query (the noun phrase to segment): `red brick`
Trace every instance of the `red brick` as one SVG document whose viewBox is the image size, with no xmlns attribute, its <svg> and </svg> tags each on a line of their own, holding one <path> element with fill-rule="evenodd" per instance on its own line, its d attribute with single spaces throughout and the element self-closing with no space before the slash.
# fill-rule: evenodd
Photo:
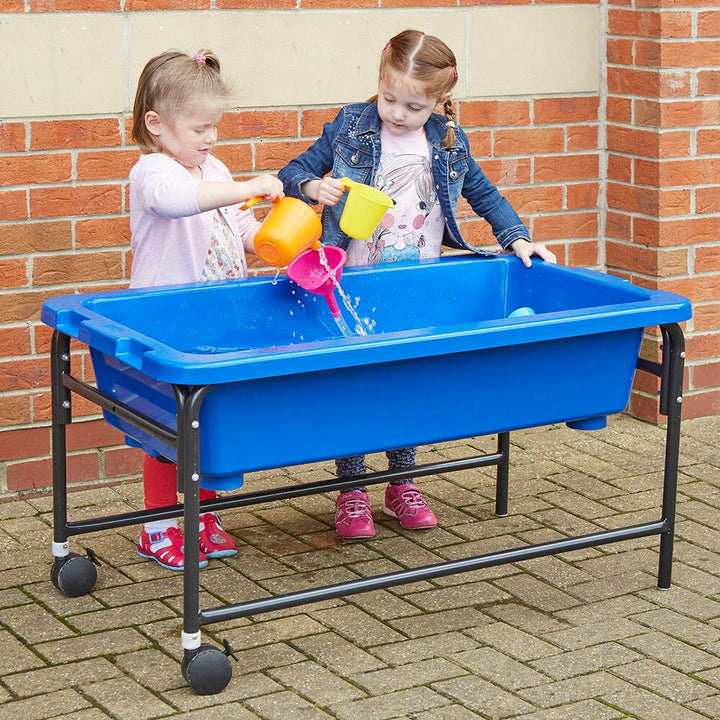
<svg viewBox="0 0 720 720">
<path fill-rule="evenodd" d="M 688 253 L 686 249 L 681 249 L 658 252 L 651 248 L 633 244 L 618 243 L 611 240 L 606 243 L 606 260 L 609 265 L 648 275 L 659 275 L 664 277 L 674 275 L 684 275 L 688 273 Z"/>
<path fill-rule="evenodd" d="M 568 246 L 568 265 L 575 267 L 592 267 L 597 265 L 599 260 L 599 246 L 596 240 L 589 241 L 571 242 Z"/>
<path fill-rule="evenodd" d="M 303 6 L 302 4 L 303 9 L 322 8 L 373 8 L 378 6 L 376 0 L 302 0 Z"/>
<path fill-rule="evenodd" d="M 460 103 L 459 116 L 463 127 L 484 126 L 513 126 L 528 125 L 530 121 L 530 107 L 528 101 L 471 101 Z"/>
<path fill-rule="evenodd" d="M 573 210 L 592 208 L 597 207 L 599 190 L 599 182 L 593 182 L 591 183 L 568 184 L 566 190 L 566 209 Z"/>
<path fill-rule="evenodd" d="M 720 362 L 710 362 L 710 363 L 699 365 L 695 365 L 691 368 L 693 381 L 693 388 L 698 389 L 716 387 L 720 386 Z"/>
<path fill-rule="evenodd" d="M 607 120 L 610 123 L 630 123 L 632 119 L 632 109 L 633 103 L 631 99 L 619 97 L 611 96 L 607 98 L 607 104 L 606 108 Z"/>
<path fill-rule="evenodd" d="M 658 133 L 654 131 L 621 127 L 610 125 L 607 128 L 607 146 L 608 150 L 633 155 L 641 155 L 651 157 L 658 157 L 659 145 Z"/>
<path fill-rule="evenodd" d="M 688 186 L 716 184 L 720 178 L 720 157 L 712 157 L 686 160 L 664 160 L 660 165 L 660 179 L 662 187 L 679 186 Z"/>
<path fill-rule="evenodd" d="M 545 182 L 561 180 L 580 180 L 597 178 L 599 173 L 599 159 L 597 154 L 566 154 L 556 157 L 535 157 L 534 182 Z"/>
<path fill-rule="evenodd" d="M 74 422 L 67 427 L 67 446 L 69 451 L 96 449 L 101 447 L 123 445 L 124 437 L 121 432 L 107 423 L 103 419 L 83 422 Z"/>
<path fill-rule="evenodd" d="M 563 195 L 563 190 L 562 186 L 545 186 L 537 185 L 532 187 L 528 187 L 508 189 L 503 193 L 515 210 L 519 213 L 529 213 L 558 211 L 562 209 Z"/>
<path fill-rule="evenodd" d="M 36 354 L 47 353 L 51 352 L 51 340 L 53 332 L 53 329 L 41 323 L 30 326 L 33 332 L 34 346 Z"/>
<path fill-rule="evenodd" d="M 12 463 L 7 464 L 7 490 L 14 491 L 52 487 L 52 459 L 46 459 Z M 67 456 L 67 476 L 69 485 L 96 480 L 98 476 L 98 457 L 96 452 Z"/>
<path fill-rule="evenodd" d="M 135 149 L 130 150 L 82 151 L 77 154 L 77 179 L 81 181 L 92 180 L 123 179 L 127 178 L 132 167 L 137 161 L 140 153 Z"/>
<path fill-rule="evenodd" d="M 664 70 L 659 73 L 660 91 L 660 96 L 664 98 L 669 97 L 684 97 L 692 95 L 691 83 L 692 79 L 692 73 L 684 71 L 674 70 Z"/>
<path fill-rule="evenodd" d="M 10 357 L 29 354 L 31 350 L 31 345 L 30 328 L 26 326 L 24 327 L 0 327 L 0 354 L 4 357 Z"/>
<path fill-rule="evenodd" d="M 697 92 L 699 96 L 710 95 L 716 95 L 720 94 L 720 71 L 716 70 L 707 70 L 697 72 L 698 84 L 698 88 Z"/>
<path fill-rule="evenodd" d="M 605 231 L 607 236 L 624 240 L 632 240 L 631 220 L 630 216 L 622 213 L 614 212 L 610 209 L 607 213 L 606 218 L 606 224 Z"/>
<path fill-rule="evenodd" d="M 2 284 L 4 289 L 25 287 L 29 287 L 28 270 L 28 260 L 24 258 L 19 259 L 5 260 L 0 260 L 0 278 L 2 278 Z"/>
<path fill-rule="evenodd" d="M 714 245 L 712 246 L 700 246 L 695 248 L 695 263 L 694 272 L 698 273 L 715 272 L 720 272 L 720 245 Z M 695 242 L 694 237 L 692 242 Z"/>
<path fill-rule="evenodd" d="M 85 120 L 81 119 L 65 120 L 39 121 L 31 123 L 31 138 L 30 149 L 35 150 L 113 146 L 119 145 L 121 140 L 118 122 L 115 118 Z"/>
<path fill-rule="evenodd" d="M 697 24 L 698 37 L 716 37 L 720 36 L 720 11 L 716 10 L 712 10 L 708 11 L 698 11 Z"/>
<path fill-rule="evenodd" d="M 608 176 L 610 180 L 626 182 L 631 182 L 632 178 L 632 170 L 633 164 L 632 159 L 626 156 L 610 154 L 608 158 Z"/>
<path fill-rule="evenodd" d="M 65 255 L 44 256 L 35 258 L 33 266 L 33 285 L 85 282 L 117 279 L 122 277 L 122 255 L 118 252 L 91 252 L 89 253 L 76 253 Z"/>
<path fill-rule="evenodd" d="M 720 57 L 720 41 L 696 41 L 665 43 L 663 47 L 662 60 L 662 66 L 666 68 L 673 67 L 699 68 L 716 66 L 718 57 Z"/>
<path fill-rule="evenodd" d="M 599 97 L 587 97 L 549 98 L 535 100 L 533 104 L 534 112 L 534 120 L 535 124 L 558 123 L 584 123 L 598 121 Z"/>
<path fill-rule="evenodd" d="M 689 395 L 685 395 L 683 399 L 683 417 L 688 419 L 702 417 L 715 416 L 720 414 L 720 390 L 712 390 L 705 392 L 693 393 Z"/>
<path fill-rule="evenodd" d="M 252 146 L 248 143 L 228 143 L 217 144 L 213 150 L 213 154 L 225 164 L 232 173 L 241 172 L 247 172 L 252 170 Z"/>
<path fill-rule="evenodd" d="M 3 157 L 0 166 L 0 184 L 5 186 L 31 184 L 38 184 L 69 181 L 71 177 L 71 157 L 69 153 L 60 154 L 41 154 L 10 156 Z"/>
<path fill-rule="evenodd" d="M 28 215 L 27 212 L 27 194 L 25 190 L 16 190 L 8 191 L 0 191 L 0 207 L 2 207 L 2 220 L 7 221 L 26 219 Z"/>
<path fill-rule="evenodd" d="M 0 393 L 0 426 L 5 427 L 28 424 L 31 420 L 30 397 L 26 394 L 6 394 Z"/>
<path fill-rule="evenodd" d="M 481 167 L 483 171 L 494 184 L 501 186 L 505 186 L 530 183 L 531 179 L 531 160 L 528 158 L 507 158 L 500 160 L 486 160 L 481 163 Z"/>
<path fill-rule="evenodd" d="M 19 322 L 39 319 L 40 309 L 43 302 L 48 299 L 58 294 L 57 290 L 40 292 L 35 290 L 24 292 L 15 292 L 3 296 L 3 300 L 0 304 L 0 323 Z"/>
<path fill-rule="evenodd" d="M 129 11 L 158 10 L 202 10 L 209 8 L 207 0 L 126 0 L 124 10 Z"/>
<path fill-rule="evenodd" d="M 247 111 L 236 113 L 226 113 L 219 127 L 220 139 L 244 139 L 294 137 L 298 137 L 298 111 L 291 111 L 270 110 L 266 111 Z"/>
<path fill-rule="evenodd" d="M 542 242 L 550 240 L 566 239 L 593 238 L 598 236 L 598 220 L 597 213 L 563 213 L 556 215 L 535 216 L 533 223 L 533 240 Z"/>
<path fill-rule="evenodd" d="M 72 227 L 70 221 L 52 221 L 17 224 L 9 224 L 3 225 L 0 235 L 0 255 L 30 253 L 69 249 L 72 242 Z"/>
<path fill-rule="evenodd" d="M 23 123 L 17 122 L 0 122 L 0 152 L 19 152 L 25 150 L 25 127 Z M 2 7 L 0 4 L 0 11 L 2 11 Z M 22 7 L 22 2 L 19 3 Z"/>
<path fill-rule="evenodd" d="M 562 128 L 549 128 L 543 129 L 532 128 L 528 129 L 507 129 L 494 131 L 494 156 L 548 153 L 561 153 L 564 149 L 564 134 Z"/>
<path fill-rule="evenodd" d="M 0 433 L 0 460 L 7 460 L 45 456 L 50 453 L 50 430 L 47 426 L 27 429 L 7 430 Z"/>
<path fill-rule="evenodd" d="M 567 128 L 567 151 L 597 150 L 598 146 L 598 125 L 582 125 L 576 126 L 572 125 Z"/>
<path fill-rule="evenodd" d="M 295 9 L 296 5 L 296 0 L 216 0 L 215 8 L 222 9 Z"/>
<path fill-rule="evenodd" d="M 720 354 L 720 333 L 714 333 L 694 334 L 686 335 L 686 356 L 694 361 L 709 359 L 716 360 Z"/>
<path fill-rule="evenodd" d="M 119 213 L 122 209 L 122 198 L 120 185 L 90 185 L 86 186 L 65 186 L 31 189 L 30 194 L 31 217 L 40 218 L 58 216 L 65 216 Z"/>
<path fill-rule="evenodd" d="M 685 130 L 680 131 L 661 131 L 659 135 L 659 158 L 682 157 L 690 155 L 690 132 Z"/>
<path fill-rule="evenodd" d="M 634 236 L 635 241 L 658 247 L 666 247 L 676 245 L 687 245 L 704 243 L 716 241 L 720 232 L 720 217 L 691 217 L 679 219 L 635 218 L 633 222 Z"/>
<path fill-rule="evenodd" d="M 300 137 L 310 137 L 321 136 L 324 124 L 332 121 L 337 115 L 339 107 L 318 110 L 309 109 L 301 111 L 300 122 Z"/>
<path fill-rule="evenodd" d="M 697 154 L 700 155 L 710 154 L 715 155 L 720 155 L 720 129 L 706 129 L 702 130 L 698 130 L 696 138 L 697 142 Z"/>
<path fill-rule="evenodd" d="M 127 447 L 109 450 L 103 452 L 105 476 L 109 478 L 133 475 L 139 475 L 142 471 L 144 454 L 142 450 L 135 448 L 130 448 Z"/>
<path fill-rule="evenodd" d="M 470 151 L 471 155 L 476 158 L 479 157 L 489 157 L 492 152 L 492 131 L 483 130 L 481 131 L 471 131 L 467 133 Z"/>
<path fill-rule="evenodd" d="M 615 9 L 611 7 L 608 11 L 608 33 L 612 35 L 622 35 L 644 37 L 660 37 L 660 12 L 641 11 L 621 9 Z"/>
<path fill-rule="evenodd" d="M 309 143 L 306 141 L 279 141 L 275 142 L 256 144 L 255 169 L 260 170 L 276 170 L 283 167 L 288 162 L 296 157 L 307 148 Z"/>
<path fill-rule="evenodd" d="M 30 11 L 35 12 L 92 11 L 116 11 L 122 9 L 119 0 L 93 0 L 90 3 L 85 0 L 30 0 Z"/>
<path fill-rule="evenodd" d="M 382 4 L 382 7 L 405 7 L 409 8 L 414 7 L 437 6 L 456 6 L 456 0 L 381 0 Z"/>
<path fill-rule="evenodd" d="M 695 305 L 693 309 L 693 328 L 695 332 L 705 332 L 720 329 L 720 303 L 708 303 L 710 304 Z"/>
<path fill-rule="evenodd" d="M 607 74 L 607 82 L 608 92 L 624 95 L 632 95 L 640 97 L 658 97 L 660 84 L 659 77 L 659 72 L 651 70 L 640 70 L 622 67 L 608 67 Z"/>
<path fill-rule="evenodd" d="M 635 45 L 635 64 L 639 67 L 645 67 L 656 68 L 661 66 L 661 61 L 663 45 L 662 43 L 654 41 L 636 40 Z"/>
<path fill-rule="evenodd" d="M 124 217 L 79 219 L 76 223 L 75 231 L 76 235 L 76 249 L 83 249 L 129 245 L 130 237 L 129 216 Z"/>
<path fill-rule="evenodd" d="M 607 37 L 607 48 L 606 59 L 609 64 L 633 65 L 634 61 L 633 56 L 633 40 L 622 38 Z"/>
<path fill-rule="evenodd" d="M 696 212 L 703 214 L 720 212 L 720 187 L 713 187 L 709 188 L 698 188 L 695 193 L 696 199 Z"/>
<path fill-rule="evenodd" d="M 715 125 L 720 123 L 720 100 L 702 100 L 686 101 L 677 100 L 663 102 L 661 106 L 662 127 L 676 127 L 698 125 Z"/>
<path fill-rule="evenodd" d="M 24 390 L 28 388 L 49 387 L 50 362 L 45 358 L 27 358 L 18 360 L 0 360 L 0 391 Z"/>
</svg>

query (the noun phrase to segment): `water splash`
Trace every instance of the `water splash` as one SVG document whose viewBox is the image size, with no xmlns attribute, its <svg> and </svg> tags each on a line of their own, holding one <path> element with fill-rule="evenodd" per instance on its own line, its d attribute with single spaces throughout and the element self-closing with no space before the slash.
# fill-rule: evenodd
<svg viewBox="0 0 720 720">
<path fill-rule="evenodd" d="M 335 274 L 337 271 L 331 268 L 328 261 L 322 244 L 319 249 L 319 255 L 320 263 L 327 272 L 342 300 L 344 305 L 352 316 L 355 322 L 355 334 L 362 336 L 367 336 L 367 331 L 361 319 L 347 294 L 343 290 Z M 344 335 L 346 335 L 341 325 L 336 318 L 336 322 Z M 341 323 L 347 327 L 343 318 Z"/>
</svg>

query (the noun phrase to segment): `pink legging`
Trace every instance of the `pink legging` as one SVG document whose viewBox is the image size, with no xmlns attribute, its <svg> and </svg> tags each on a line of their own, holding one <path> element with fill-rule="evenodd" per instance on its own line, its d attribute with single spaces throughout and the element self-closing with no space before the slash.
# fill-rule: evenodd
<svg viewBox="0 0 720 720">
<path fill-rule="evenodd" d="M 143 473 L 143 481 L 145 508 L 152 509 L 174 505 L 178 504 L 177 485 L 177 467 L 175 463 L 169 463 L 161 462 L 155 458 L 145 455 Z M 217 496 L 216 492 L 200 488 L 199 492 L 200 500 L 213 499 Z"/>
</svg>

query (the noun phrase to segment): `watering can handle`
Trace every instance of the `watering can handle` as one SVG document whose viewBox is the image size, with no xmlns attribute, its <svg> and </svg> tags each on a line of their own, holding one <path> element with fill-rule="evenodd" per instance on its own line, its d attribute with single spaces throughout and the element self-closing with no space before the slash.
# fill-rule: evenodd
<svg viewBox="0 0 720 720">
<path fill-rule="evenodd" d="M 337 179 L 344 187 L 347 190 L 351 189 L 354 183 L 354 181 L 346 177 L 337 178 Z"/>
<path fill-rule="evenodd" d="M 259 196 L 255 196 L 245 201 L 239 205 L 239 208 L 244 211 L 250 208 L 263 200 L 263 197 Z"/>
</svg>

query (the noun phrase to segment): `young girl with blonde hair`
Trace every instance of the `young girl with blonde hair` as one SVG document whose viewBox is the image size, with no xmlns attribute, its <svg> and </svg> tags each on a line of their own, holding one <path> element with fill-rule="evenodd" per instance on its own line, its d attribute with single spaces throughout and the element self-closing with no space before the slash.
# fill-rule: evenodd
<svg viewBox="0 0 720 720">
<path fill-rule="evenodd" d="M 554 263 L 556 257 L 542 244 L 530 242 L 528 230 L 514 210 L 473 160 L 465 133 L 458 126 L 451 93 L 458 79 L 456 57 L 441 39 L 416 30 L 406 30 L 389 39 L 380 56 L 378 93 L 367 102 L 344 106 L 332 122 L 325 124 L 321 138 L 279 172 L 286 194 L 323 205 L 323 242 L 346 248 L 349 264 L 366 264 L 414 258 L 437 258 L 443 245 L 487 255 L 464 241 L 454 214 L 461 194 L 478 216 L 485 218 L 503 250 L 511 250 L 529 268 L 533 255 Z M 353 240 L 343 233 L 338 224 L 345 202 L 344 187 L 338 180 L 341 176 L 380 188 L 395 201 L 368 242 Z M 430 528 L 438 523 L 418 487 L 410 479 L 391 483 L 386 487 L 384 512 L 398 519 L 404 529 Z M 368 538 L 375 534 L 368 496 L 363 486 L 340 494 L 336 503 L 336 530 L 341 538 Z M 411 469 L 415 464 L 415 448 L 404 448 L 387 452 L 390 469 Z M 363 455 L 336 460 L 339 477 L 348 477 L 366 473 Z"/>
<path fill-rule="evenodd" d="M 130 172 L 130 216 L 132 253 L 131 288 L 242 277 L 247 273 L 245 251 L 252 252 L 252 242 L 259 225 L 252 213 L 238 209 L 237 204 L 254 197 L 272 200 L 283 196 L 281 181 L 267 174 L 247 181 L 234 181 L 228 168 L 211 153 L 217 140 L 217 126 L 229 102 L 229 91 L 220 74 L 220 60 L 209 50 L 202 50 L 193 56 L 177 51 L 164 52 L 148 61 L 140 76 L 133 111 L 133 138 L 143 153 Z M 145 522 L 137 552 L 171 570 L 184 569 L 183 538 L 175 519 Z M 163 458 L 144 457 L 143 483 L 147 510 L 177 504 L 176 465 Z M 235 541 L 223 530 L 215 512 L 200 515 L 200 567 L 207 565 L 207 558 L 230 556 L 237 552 Z M 215 498 L 215 491 L 200 489 L 200 500 Z"/>
</svg>

